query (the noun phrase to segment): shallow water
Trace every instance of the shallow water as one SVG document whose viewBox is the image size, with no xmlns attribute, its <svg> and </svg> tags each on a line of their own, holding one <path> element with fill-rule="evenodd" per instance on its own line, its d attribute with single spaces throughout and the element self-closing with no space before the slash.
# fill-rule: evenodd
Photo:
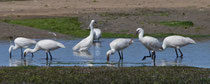
<svg viewBox="0 0 210 84">
<path fill-rule="evenodd" d="M 116 54 L 110 56 L 110 61 L 111 62 L 107 63 L 106 58 L 106 51 L 110 49 L 109 47 L 109 43 L 115 39 L 101 39 L 101 43 L 96 43 L 90 48 L 88 52 L 74 52 L 72 51 L 72 47 L 80 41 L 82 39 L 79 39 L 75 40 L 56 40 L 64 44 L 67 47 L 64 49 L 59 49 L 51 52 L 54 59 L 50 60 L 45 60 L 46 56 L 44 51 L 39 51 L 35 53 L 33 59 L 30 53 L 25 58 L 21 58 L 20 54 L 20 49 L 16 50 L 12 52 L 12 57 L 10 60 L 8 50 L 10 44 L 6 41 L 1 41 L 0 44 L 0 54 L 1 52 L 0 61 L 0 66 L 20 66 L 25 65 L 46 66 L 121 66 L 125 67 L 138 66 L 153 66 L 153 62 L 151 58 L 147 58 L 147 59 L 143 61 L 141 60 L 144 56 L 149 54 L 147 49 L 137 40 L 139 39 L 134 39 L 135 43 L 130 46 L 124 50 L 124 58 L 123 60 L 119 60 L 119 58 L 118 53 L 114 53 Z M 184 55 L 183 59 L 180 58 L 176 59 L 176 55 L 174 49 L 170 48 L 169 48 L 162 52 L 157 52 L 156 55 L 156 62 L 155 62 L 157 66 L 192 66 L 197 67 L 210 68 L 210 40 L 205 40 L 207 41 L 198 42 L 195 44 L 189 45 L 182 48 L 181 49 Z"/>
</svg>

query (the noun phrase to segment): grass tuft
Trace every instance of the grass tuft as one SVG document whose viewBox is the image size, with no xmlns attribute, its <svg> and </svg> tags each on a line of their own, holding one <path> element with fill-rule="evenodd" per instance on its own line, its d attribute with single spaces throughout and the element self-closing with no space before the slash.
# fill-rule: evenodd
<svg viewBox="0 0 210 84">
<path fill-rule="evenodd" d="M 162 21 L 164 22 L 159 22 L 159 24 L 167 26 L 176 27 L 190 27 L 194 26 L 193 22 L 191 21 Z"/>
<path fill-rule="evenodd" d="M 84 37 L 88 35 L 89 33 L 89 31 L 87 30 L 82 30 L 80 27 L 81 23 L 78 20 L 78 18 L 74 17 L 70 18 L 45 18 L 29 19 L 13 20 L 2 20 L 2 21 L 7 23 L 20 25 L 24 26 L 28 26 L 30 27 L 42 29 L 47 30 L 54 32 L 55 32 L 71 35 L 77 37 Z"/>
<path fill-rule="evenodd" d="M 84 30 L 80 28 L 81 24 L 78 19 L 77 17 L 68 17 L 64 18 L 46 18 L 28 19 L 24 19 L 18 20 L 20 19 L 14 20 L 7 20 L 9 19 L 2 20 L 0 21 L 5 22 L 11 24 L 13 24 L 25 26 L 47 30 L 52 32 L 56 32 L 69 35 L 76 37 L 83 38 L 83 37 L 87 37 L 89 34 L 89 30 Z M 129 38 L 134 37 L 133 35 L 134 34 L 127 34 L 125 33 L 129 30 L 121 30 L 122 33 L 115 33 L 103 32 L 102 35 L 103 38 L 120 38 L 118 37 L 125 38 Z M 184 26 L 186 27 L 193 26 L 193 23 L 189 21 L 174 21 L 170 22 L 161 22 L 160 24 L 168 25 L 173 26 Z M 175 35 L 177 34 L 169 33 L 160 33 L 158 34 L 145 34 L 147 35 L 157 37 L 165 37 L 171 35 Z M 209 37 L 210 35 L 183 35 L 181 36 L 196 37 Z M 135 38 L 137 38 L 137 36 L 135 36 Z"/>
<path fill-rule="evenodd" d="M 188 83 L 192 83 L 199 84 L 201 83 L 208 84 L 210 81 L 209 77 L 210 73 L 210 69 L 197 68 L 191 67 L 180 67 L 176 66 L 164 67 L 33 67 L 29 66 L 29 69 L 26 65 L 26 67 L 1 67 L 0 72 L 0 83 L 4 84 L 6 83 L 8 84 L 13 83 L 20 84 L 18 83 L 35 84 L 57 84 L 82 83 L 86 83 L 90 84 L 95 83 L 99 83 L 108 84 L 113 83 L 117 84 L 122 83 L 129 83 L 127 84 L 134 83 L 136 84 L 143 83 L 149 84 L 154 83 L 160 84 L 164 83 L 165 84 L 170 83 L 174 84 L 181 83 L 179 84 Z"/>
</svg>

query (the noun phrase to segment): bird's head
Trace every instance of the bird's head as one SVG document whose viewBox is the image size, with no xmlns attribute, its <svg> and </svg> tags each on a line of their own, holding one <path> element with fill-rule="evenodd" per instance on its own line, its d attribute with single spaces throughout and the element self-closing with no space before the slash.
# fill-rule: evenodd
<svg viewBox="0 0 210 84">
<path fill-rule="evenodd" d="M 114 54 L 114 51 L 112 50 L 108 50 L 106 54 L 107 56 L 107 61 L 109 61 L 109 59 L 110 55 Z"/>
<path fill-rule="evenodd" d="M 95 21 L 96 20 L 91 20 L 91 23 L 94 23 Z"/>
<path fill-rule="evenodd" d="M 162 46 L 159 50 L 159 51 L 163 51 L 164 50 Z"/>
<path fill-rule="evenodd" d="M 133 44 L 134 42 L 132 38 L 129 42 L 129 44 Z"/>
<path fill-rule="evenodd" d="M 96 20 L 91 20 L 90 24 L 88 28 L 89 30 L 92 26 L 93 28 L 93 24 L 98 24 L 94 21 Z"/>
<path fill-rule="evenodd" d="M 137 28 L 136 31 L 136 35 L 144 31 L 143 30 L 142 28 L 141 28 Z"/>
<path fill-rule="evenodd" d="M 25 56 L 29 53 L 31 53 L 31 49 L 29 48 L 28 48 L 24 50 L 24 56 Z"/>
</svg>

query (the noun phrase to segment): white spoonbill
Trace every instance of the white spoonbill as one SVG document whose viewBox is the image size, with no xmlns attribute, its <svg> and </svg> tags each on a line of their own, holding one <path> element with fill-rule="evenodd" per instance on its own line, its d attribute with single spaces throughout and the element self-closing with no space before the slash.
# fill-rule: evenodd
<svg viewBox="0 0 210 84">
<path fill-rule="evenodd" d="M 100 41 L 99 40 L 101 37 L 101 33 L 102 33 L 100 29 L 99 28 L 95 28 L 93 29 L 94 33 L 94 40 Z M 90 27 L 87 28 L 90 29 Z"/>
<path fill-rule="evenodd" d="M 136 30 L 136 34 L 140 34 L 138 36 L 141 43 L 147 48 L 149 52 L 149 56 L 143 56 L 145 57 L 141 60 L 145 60 L 147 57 L 151 57 L 154 61 L 155 64 L 155 60 L 156 56 L 155 51 L 157 51 L 161 50 L 162 46 L 161 48 L 161 44 L 158 39 L 150 36 L 144 36 L 143 38 L 144 32 L 145 31 L 141 28 L 137 28 Z M 151 53 L 152 51 L 152 55 Z"/>
<path fill-rule="evenodd" d="M 107 51 L 106 56 L 107 54 L 107 61 L 109 61 L 109 59 L 110 55 L 114 54 L 117 50 L 120 58 L 121 59 L 123 59 L 123 49 L 127 48 L 127 47 L 133 43 L 133 39 L 119 38 L 114 40 L 110 43 L 110 47 L 111 49 Z"/>
<path fill-rule="evenodd" d="M 93 25 L 95 22 L 95 20 L 92 20 L 90 23 L 89 28 L 90 26 L 90 32 L 89 36 L 82 40 L 72 48 L 74 51 L 78 51 L 76 50 L 81 51 L 86 51 L 92 46 L 94 33 L 93 28 L 94 30 Z"/>
<path fill-rule="evenodd" d="M 27 38 L 22 37 L 18 37 L 14 40 L 14 44 L 16 45 L 10 45 L 9 50 L 10 57 L 11 59 L 12 51 L 13 50 L 15 50 L 19 48 L 21 49 L 21 56 L 23 56 L 23 53 L 22 48 L 27 48 L 32 45 L 37 43 L 35 42 L 37 41 Z M 32 55 L 33 57 L 33 52 Z"/>
<path fill-rule="evenodd" d="M 178 56 L 179 58 L 177 50 L 178 49 L 181 55 L 179 56 L 181 57 L 183 57 L 183 53 L 181 52 L 180 48 L 189 44 L 195 44 L 196 42 L 192 39 L 188 37 L 186 37 L 175 35 L 170 36 L 166 37 L 163 41 L 162 48 L 165 49 L 168 47 L 174 48 L 178 59 Z"/>
<path fill-rule="evenodd" d="M 43 40 L 40 40 L 39 43 L 38 41 L 34 49 L 32 49 L 28 48 L 24 50 L 24 56 L 26 56 L 26 54 L 31 53 L 32 53 L 36 52 L 40 50 L 44 50 L 46 53 L 46 59 L 48 59 L 48 52 L 50 56 L 51 61 L 52 60 L 52 56 L 50 51 L 60 48 L 65 48 L 65 46 L 61 43 L 53 40 L 47 39 Z"/>
<path fill-rule="evenodd" d="M 101 30 L 97 28 L 98 29 L 94 28 L 94 40 L 100 41 L 99 40 L 101 37 Z"/>
</svg>

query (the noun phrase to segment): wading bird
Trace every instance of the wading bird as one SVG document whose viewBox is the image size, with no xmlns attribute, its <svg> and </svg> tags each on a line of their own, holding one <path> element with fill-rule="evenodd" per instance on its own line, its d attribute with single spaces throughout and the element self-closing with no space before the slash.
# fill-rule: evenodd
<svg viewBox="0 0 210 84">
<path fill-rule="evenodd" d="M 147 48 L 149 52 L 149 56 L 144 56 L 142 60 L 144 60 L 148 57 L 151 57 L 154 61 L 154 65 L 155 63 L 156 54 L 155 51 L 157 51 L 161 50 L 161 44 L 158 39 L 155 38 L 150 36 L 143 36 L 144 34 L 144 30 L 141 28 L 137 28 L 136 30 L 136 34 L 140 34 L 138 36 L 141 43 Z M 151 53 L 152 51 L 152 55 Z"/>
<path fill-rule="evenodd" d="M 179 56 L 177 50 L 178 49 L 181 55 L 180 56 L 182 59 L 183 55 L 183 54 L 181 50 L 180 49 L 180 48 L 189 44 L 195 44 L 196 42 L 192 39 L 188 37 L 179 36 L 177 35 L 172 35 L 174 36 L 169 36 L 164 39 L 163 41 L 162 48 L 165 49 L 168 47 L 173 48 L 174 48 L 178 59 Z"/>
<path fill-rule="evenodd" d="M 65 47 L 62 43 L 52 40 L 47 39 L 45 40 L 41 40 L 38 42 L 37 43 L 34 49 L 32 49 L 28 48 L 24 50 L 24 57 L 27 55 L 25 54 L 32 53 L 36 52 L 40 50 L 44 50 L 46 53 L 46 59 L 48 59 L 48 52 L 50 56 L 51 61 L 52 60 L 52 56 L 50 51 L 60 48 L 65 48 Z"/>
<path fill-rule="evenodd" d="M 101 37 L 101 30 L 100 29 L 96 29 L 95 27 L 94 32 L 94 40 L 95 40 L 99 41 Z"/>
<path fill-rule="evenodd" d="M 101 37 L 101 30 L 99 28 L 95 28 L 93 29 L 94 33 L 93 40 L 95 41 L 99 41 Z M 90 29 L 90 27 L 87 28 Z"/>
<path fill-rule="evenodd" d="M 90 32 L 89 36 L 82 40 L 72 48 L 74 51 L 78 51 L 76 50 L 81 51 L 86 51 L 92 46 L 94 33 L 93 28 L 94 30 L 93 25 L 95 22 L 95 20 L 92 20 L 90 23 L 89 28 L 90 26 Z"/>
<path fill-rule="evenodd" d="M 109 61 L 110 54 L 111 55 L 113 54 L 117 51 L 121 60 L 122 58 L 123 60 L 123 49 L 127 48 L 127 47 L 133 43 L 133 39 L 131 39 L 119 38 L 114 40 L 110 43 L 110 47 L 111 49 L 107 51 L 106 56 L 107 54 L 107 61 Z"/>
<path fill-rule="evenodd" d="M 13 50 L 15 50 L 19 48 L 21 49 L 21 56 L 23 56 L 23 53 L 22 48 L 27 48 L 31 46 L 32 45 L 36 44 L 36 41 L 28 38 L 21 37 L 17 37 L 14 41 L 14 44 L 16 45 L 10 45 L 9 50 L 10 57 L 11 59 L 12 51 Z M 33 52 L 32 55 L 33 57 Z M 10 37 L 10 39 L 11 39 L 11 38 Z"/>
</svg>

